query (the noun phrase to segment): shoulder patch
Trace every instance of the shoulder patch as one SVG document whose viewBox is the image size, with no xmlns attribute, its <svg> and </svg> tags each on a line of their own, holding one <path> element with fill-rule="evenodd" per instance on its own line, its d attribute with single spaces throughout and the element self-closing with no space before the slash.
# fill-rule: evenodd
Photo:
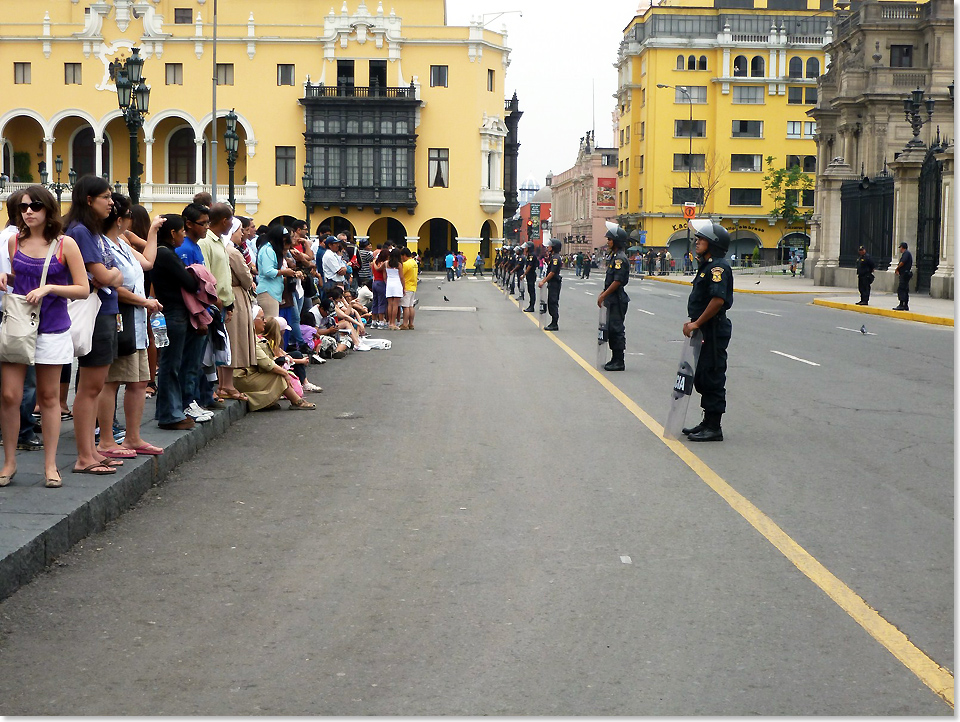
<svg viewBox="0 0 960 722">
<path fill-rule="evenodd" d="M 617 270 L 621 269 L 622 265 L 622 261 L 620 260 L 616 260 L 614 264 L 614 268 Z"/>
<path fill-rule="evenodd" d="M 723 268 L 718 266 L 712 269 L 712 280 L 715 284 L 721 282 L 723 273 Z"/>
</svg>

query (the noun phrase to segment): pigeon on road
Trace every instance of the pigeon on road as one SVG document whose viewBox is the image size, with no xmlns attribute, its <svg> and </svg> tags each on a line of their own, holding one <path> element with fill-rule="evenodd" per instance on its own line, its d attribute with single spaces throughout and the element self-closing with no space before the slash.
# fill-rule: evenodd
<svg viewBox="0 0 960 722">
<path fill-rule="evenodd" d="M 865 335 L 867 333 L 865 327 L 865 325 L 862 325 L 860 329 L 860 332 Z"/>
<path fill-rule="evenodd" d="M 443 298 L 444 301 L 448 302 L 451 300 L 444 295 Z"/>
</svg>

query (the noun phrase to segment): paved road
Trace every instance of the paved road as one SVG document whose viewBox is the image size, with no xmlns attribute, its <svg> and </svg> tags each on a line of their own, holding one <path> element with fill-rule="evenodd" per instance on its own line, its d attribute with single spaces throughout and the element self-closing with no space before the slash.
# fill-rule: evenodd
<svg viewBox="0 0 960 722">
<path fill-rule="evenodd" d="M 593 360 L 598 279 L 565 281 L 560 333 L 544 334 L 490 283 L 468 280 L 438 286 L 423 282 L 423 305 L 462 310 L 420 311 L 415 333 L 391 333 L 395 347 L 309 370 L 325 388 L 318 413 L 268 412 L 246 416 L 111 527 L 64 557 L 61 565 L 0 604 L 0 712 L 7 714 L 427 714 L 672 714 L 952 714 L 952 708 L 880 642 L 899 647 L 882 624 L 870 633 L 819 586 L 827 577 L 815 569 L 807 576 L 768 540 L 777 528 L 938 665 L 953 670 L 953 329 L 868 318 L 868 336 L 854 331 L 865 319 L 789 297 L 737 296 L 724 444 L 668 446 L 648 427 L 663 419 L 678 352 L 685 290 L 665 284 L 631 282 L 628 370 L 604 386 L 572 356 Z"/>
</svg>

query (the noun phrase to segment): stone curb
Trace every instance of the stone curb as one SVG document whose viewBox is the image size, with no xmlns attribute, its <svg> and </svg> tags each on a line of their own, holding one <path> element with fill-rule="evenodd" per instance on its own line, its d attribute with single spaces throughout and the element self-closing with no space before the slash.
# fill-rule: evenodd
<svg viewBox="0 0 960 722">
<path fill-rule="evenodd" d="M 853 303 L 845 303 L 820 299 L 813 299 L 812 304 L 843 310 L 847 310 L 865 314 L 876 315 L 943 326 L 954 327 L 954 318 L 935 316 L 911 312 L 899 311 L 857 305 Z"/>
<path fill-rule="evenodd" d="M 246 403 L 227 402 L 227 408 L 217 411 L 211 421 L 180 433 L 172 442 L 165 443 L 163 455 L 138 457 L 138 464 L 129 462 L 117 474 L 104 477 L 73 475 L 68 469 L 62 469 L 65 485 L 60 489 L 42 491 L 47 504 L 42 512 L 29 509 L 17 513 L 16 505 L 29 506 L 34 499 L 26 496 L 8 501 L 0 511 L 5 523 L 0 543 L 0 600 L 7 598 L 53 563 L 57 558 L 83 539 L 104 529 L 107 524 L 135 505 L 146 492 L 210 441 L 222 435 L 228 427 L 247 414 Z M 148 433 L 156 422 L 144 423 L 144 431 Z"/>
</svg>

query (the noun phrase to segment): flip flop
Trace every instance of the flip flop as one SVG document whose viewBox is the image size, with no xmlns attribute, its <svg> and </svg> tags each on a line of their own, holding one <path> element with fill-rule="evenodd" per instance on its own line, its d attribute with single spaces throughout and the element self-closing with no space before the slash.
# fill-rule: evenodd
<svg viewBox="0 0 960 722">
<path fill-rule="evenodd" d="M 120 459 L 111 458 L 107 457 L 104 461 L 99 462 L 100 465 L 105 466 L 110 468 L 114 468 L 119 467 L 123 465 L 124 461 Z"/>
<path fill-rule="evenodd" d="M 64 421 L 69 420 L 73 418 L 73 416 L 72 412 L 68 411 L 62 411 L 61 414 L 61 421 Z"/>
<path fill-rule="evenodd" d="M 163 449 L 152 445 L 146 442 L 142 443 L 144 444 L 132 449 L 136 454 L 143 455 L 159 455 L 163 454 Z"/>
<path fill-rule="evenodd" d="M 245 401 L 249 401 L 249 398 L 243 393 L 237 390 L 233 393 L 221 392 L 221 397 L 224 399 L 236 400 Z"/>
<path fill-rule="evenodd" d="M 132 449 L 126 449 L 122 447 L 113 448 L 104 450 L 104 449 L 97 448 L 97 452 L 110 459 L 131 459 L 137 457 L 137 451 Z"/>
<path fill-rule="evenodd" d="M 115 474 L 117 469 L 109 467 L 106 463 L 101 462 L 97 462 L 83 469 L 72 469 L 73 473 L 78 474 L 104 475 Z M 108 470 L 95 471 L 96 468 L 106 469 Z"/>
</svg>

